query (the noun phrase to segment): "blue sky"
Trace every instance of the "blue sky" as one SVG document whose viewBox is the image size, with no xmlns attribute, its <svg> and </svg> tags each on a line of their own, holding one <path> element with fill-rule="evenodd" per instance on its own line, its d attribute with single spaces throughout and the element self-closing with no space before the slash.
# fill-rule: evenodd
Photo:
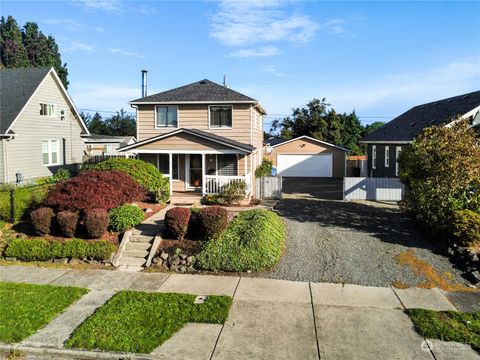
<svg viewBox="0 0 480 360">
<path fill-rule="evenodd" d="M 269 114 L 265 126 L 274 118 L 290 114 L 293 107 L 301 106 L 314 97 L 327 99 L 337 111 L 356 111 L 364 123 L 390 119 L 417 104 L 480 89 L 480 2 L 441 1 L 433 2 L 386 2 L 260 1 L 150 1 L 84 0 L 67 2 L 55 1 L 51 2 L 1 1 L 1 15 L 13 15 L 22 26 L 26 21 L 36 21 L 43 32 L 56 36 L 63 58 L 68 64 L 70 85 L 69 90 L 78 108 L 113 111 L 122 108 L 131 111 L 127 102 L 140 96 L 140 69 L 149 69 L 149 94 L 206 78 L 221 83 L 225 73 L 229 86 L 261 101 Z"/>
</svg>

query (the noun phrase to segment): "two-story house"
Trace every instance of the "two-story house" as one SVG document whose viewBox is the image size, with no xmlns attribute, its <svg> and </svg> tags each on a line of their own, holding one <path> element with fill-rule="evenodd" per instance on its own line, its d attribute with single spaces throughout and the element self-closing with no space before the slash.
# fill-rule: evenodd
<svg viewBox="0 0 480 360">
<path fill-rule="evenodd" d="M 89 132 L 83 120 L 57 74 L 53 68 L 19 68 L 0 70 L 0 182 L 7 183 L 18 183 L 52 175 L 61 167 L 68 167 L 81 162 L 84 155 L 85 146 L 83 137 L 89 136 Z"/>
<path fill-rule="evenodd" d="M 459 118 L 470 119 L 473 127 L 478 129 L 480 122 L 480 91 L 469 93 L 416 106 L 395 118 L 377 130 L 361 139 L 362 142 L 367 144 L 368 164 L 368 177 L 398 177 L 398 173 L 399 169 L 397 160 L 402 149 L 406 145 L 410 143 L 426 128 L 434 125 L 441 126 L 448 126 L 454 119 Z"/>
<path fill-rule="evenodd" d="M 131 101 L 131 105 L 137 109 L 137 143 L 121 148 L 120 151 L 130 151 L 138 154 L 139 158 L 156 165 L 161 172 L 170 178 L 170 186 L 173 196 L 186 192 L 195 192 L 203 194 L 219 193 L 224 185 L 236 181 L 246 181 L 251 196 L 253 190 L 255 169 L 263 159 L 263 117 L 266 113 L 259 101 L 206 79 L 170 90 Z"/>
</svg>

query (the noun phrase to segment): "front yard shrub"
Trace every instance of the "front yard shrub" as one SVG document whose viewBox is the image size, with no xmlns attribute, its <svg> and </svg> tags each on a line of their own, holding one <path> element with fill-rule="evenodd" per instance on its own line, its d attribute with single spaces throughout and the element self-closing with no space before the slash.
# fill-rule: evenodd
<svg viewBox="0 0 480 360">
<path fill-rule="evenodd" d="M 433 126 L 426 129 L 409 145 L 402 150 L 399 159 L 399 171 L 400 179 L 407 187 L 405 202 L 406 207 L 416 215 L 431 234 L 439 238 L 449 233 L 449 227 L 454 212 L 458 210 L 465 210 L 480 211 L 480 140 L 469 126 L 468 121 L 457 121 L 451 126 Z"/>
<path fill-rule="evenodd" d="M 52 209 L 47 207 L 43 207 L 36 210 L 32 211 L 31 216 L 31 222 L 33 227 L 36 232 L 43 235 L 50 234 L 52 219 L 54 217 L 54 213 Z"/>
<path fill-rule="evenodd" d="M 187 208 L 177 207 L 171 209 L 166 212 L 165 217 L 165 225 L 167 230 L 175 239 L 182 240 L 186 234 L 188 230 L 189 221 L 191 216 L 191 211 Z"/>
<path fill-rule="evenodd" d="M 134 179 L 146 189 L 155 196 L 156 202 L 165 203 L 168 201 L 170 194 L 169 185 L 169 181 L 154 165 L 141 160 L 126 158 L 115 158 L 103 161 L 97 164 L 94 168 L 97 170 L 117 170 L 126 173 Z"/>
<path fill-rule="evenodd" d="M 255 176 L 258 178 L 271 176 L 271 175 L 273 164 L 271 160 L 265 157 L 264 157 L 261 165 L 257 167 L 257 169 L 255 171 Z"/>
<path fill-rule="evenodd" d="M 453 235 L 454 239 L 459 245 L 464 246 L 471 246 L 480 245 L 480 214 L 476 212 L 469 210 L 465 210 L 461 211 L 457 211 L 454 213 L 452 226 L 453 228 Z"/>
<path fill-rule="evenodd" d="M 220 195 L 224 199 L 224 203 L 228 205 L 237 204 L 242 200 L 245 199 L 247 189 L 247 185 L 245 181 L 234 181 L 224 186 Z"/>
<path fill-rule="evenodd" d="M 212 238 L 217 236 L 227 227 L 228 223 L 228 213 L 226 209 L 222 207 L 218 206 L 214 206 L 201 209 L 199 215 L 198 220 L 198 224 L 201 235 L 206 239 Z"/>
<path fill-rule="evenodd" d="M 221 194 L 207 194 L 201 198 L 201 203 L 204 205 L 225 205 L 225 201 Z"/>
<path fill-rule="evenodd" d="M 281 219 L 275 212 L 266 210 L 256 210 L 242 211 L 237 217 L 232 220 L 227 228 L 221 235 L 207 242 L 197 258 L 196 266 L 207 270 L 222 271 L 246 271 L 248 270 L 257 271 L 269 268 L 275 265 L 281 257 L 285 244 L 285 230 L 284 225 Z"/>
<path fill-rule="evenodd" d="M 92 209 L 88 210 L 84 218 L 84 225 L 87 233 L 90 237 L 94 238 L 98 238 L 102 236 L 102 235 L 106 233 L 109 225 L 109 215 L 107 211 L 103 209 Z"/>
<path fill-rule="evenodd" d="M 142 209 L 137 206 L 128 204 L 125 204 L 111 210 L 109 214 L 110 214 L 110 228 L 115 231 L 122 231 L 128 229 L 137 225 L 141 223 L 144 219 L 144 213 Z"/>
<path fill-rule="evenodd" d="M 69 180 L 57 184 L 51 188 L 44 202 L 45 205 L 54 208 L 58 211 L 62 210 L 77 211 L 84 213 L 88 210 L 95 208 L 100 208 L 105 210 L 109 210 L 126 202 L 141 201 L 145 199 L 145 190 L 133 179 L 123 172 L 119 171 L 106 171 L 90 170 L 81 172 L 80 175 Z"/>
<path fill-rule="evenodd" d="M 71 258 L 82 259 L 87 258 L 97 260 L 108 260 L 112 253 L 116 251 L 116 247 L 111 243 L 104 240 L 95 241 L 78 239 L 69 239 L 63 242 L 52 240 L 40 239 L 36 238 L 34 239 L 16 238 L 10 240 L 5 250 L 4 255 L 8 257 L 14 257 L 20 260 L 29 261 L 49 261 L 56 258 Z"/>
<path fill-rule="evenodd" d="M 15 217 L 13 221 L 18 221 L 28 216 L 31 210 L 35 209 L 44 199 L 50 185 L 36 186 L 30 186 L 32 185 L 17 187 L 13 187 L 10 185 L 3 185 L 0 189 L 0 216 L 3 220 L 10 221 L 11 202 L 10 199 L 10 190 L 14 189 L 14 202 L 13 204 Z"/>
<path fill-rule="evenodd" d="M 62 234 L 67 237 L 74 237 L 78 222 L 79 218 L 78 212 L 74 212 L 65 210 L 58 212 L 56 218 L 59 229 Z"/>
<path fill-rule="evenodd" d="M 71 174 L 69 170 L 66 168 L 61 168 L 57 170 L 57 172 L 53 175 L 48 177 L 42 178 L 37 181 L 38 184 L 49 184 L 56 183 L 58 182 L 67 180 L 71 178 Z"/>
</svg>

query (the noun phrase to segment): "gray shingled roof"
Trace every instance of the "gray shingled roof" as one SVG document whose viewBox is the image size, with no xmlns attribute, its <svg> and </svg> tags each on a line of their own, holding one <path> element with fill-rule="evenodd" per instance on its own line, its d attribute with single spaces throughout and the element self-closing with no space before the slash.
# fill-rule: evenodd
<svg viewBox="0 0 480 360">
<path fill-rule="evenodd" d="M 50 70 L 50 68 L 17 68 L 15 69 L 4 69 L 0 70 L 0 133 L 5 135 L 5 133 L 34 92 Z"/>
<path fill-rule="evenodd" d="M 252 152 L 255 148 L 254 146 L 236 141 L 229 138 L 224 137 L 200 130 L 191 128 L 180 128 L 167 133 L 155 136 L 148 139 L 143 140 L 134 144 L 129 145 L 119 148 L 119 150 L 123 150 L 124 148 L 133 149 L 136 147 L 144 145 L 144 144 L 156 141 L 156 139 L 160 138 L 164 138 L 169 136 L 175 133 L 183 132 L 188 133 L 206 138 L 215 142 L 219 142 L 244 150 L 248 152 Z M 175 151 L 173 148 L 172 150 L 173 154 Z"/>
<path fill-rule="evenodd" d="M 426 128 L 435 125 L 444 125 L 450 122 L 452 118 L 459 115 L 463 115 L 472 110 L 476 107 L 480 106 L 480 91 L 470 93 L 461 95 L 416 106 L 392 120 L 374 132 L 361 139 L 362 142 L 379 141 L 411 141 Z"/>
<path fill-rule="evenodd" d="M 199 102 L 203 101 L 208 102 L 222 101 L 241 102 L 250 102 L 255 103 L 258 101 L 226 87 L 206 79 L 196 82 L 149 96 L 131 101 L 131 103 L 135 103 L 154 102 L 158 103 L 169 102 Z"/>
</svg>

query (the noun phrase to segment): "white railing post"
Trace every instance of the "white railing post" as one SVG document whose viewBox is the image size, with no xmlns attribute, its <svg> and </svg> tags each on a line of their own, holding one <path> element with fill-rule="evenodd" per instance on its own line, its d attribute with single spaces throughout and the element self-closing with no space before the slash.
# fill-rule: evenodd
<svg viewBox="0 0 480 360">
<path fill-rule="evenodd" d="M 173 183 L 172 178 L 173 178 L 172 174 L 173 170 L 173 158 L 172 153 L 169 153 L 169 179 L 170 195 L 174 194 L 173 193 Z"/>
<path fill-rule="evenodd" d="M 201 155 L 202 159 L 202 195 L 203 197 L 206 193 L 206 187 L 207 187 L 205 175 L 206 170 L 205 159 L 205 154 L 203 154 Z"/>
</svg>

